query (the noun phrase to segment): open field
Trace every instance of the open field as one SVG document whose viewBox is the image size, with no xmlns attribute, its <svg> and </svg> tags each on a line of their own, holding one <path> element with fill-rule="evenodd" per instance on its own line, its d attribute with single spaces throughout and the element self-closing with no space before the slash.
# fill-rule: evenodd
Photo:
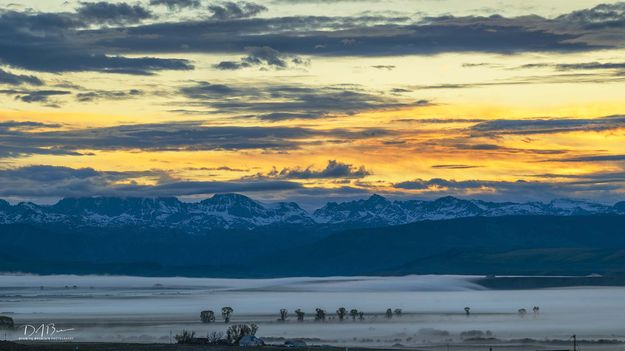
<svg viewBox="0 0 625 351">
<path fill-rule="evenodd" d="M 624 350 L 625 330 L 623 319 L 625 287 L 583 287 L 522 290 L 489 290 L 478 284 L 483 277 L 437 276 L 296 278 L 256 280 L 180 278 L 157 278 L 90 276 L 3 276 L 0 291 L 0 314 L 12 317 L 16 325 L 14 332 L 4 332 L 3 338 L 17 341 L 24 336 L 25 326 L 54 325 L 57 330 L 66 330 L 51 336 L 61 338 L 60 349 L 75 344 L 82 350 L 105 350 L 111 342 L 131 343 L 129 350 L 142 350 L 140 344 L 160 344 L 153 349 L 170 350 L 175 334 L 183 330 L 195 331 L 198 337 L 214 332 L 224 332 L 227 327 L 220 315 L 221 306 L 231 306 L 234 310 L 231 323 L 256 323 L 260 327 L 257 335 L 270 344 L 281 345 L 285 339 L 294 338 L 304 339 L 308 345 L 346 347 L 427 349 L 432 350 L 460 349 L 475 350 L 497 347 L 509 350 L 566 349 L 571 346 L 570 336 L 576 334 L 585 350 Z M 337 307 L 354 308 L 364 312 L 364 319 L 339 321 L 335 314 Z M 217 316 L 216 323 L 202 324 L 199 317 L 200 311 L 209 309 L 215 311 Z M 326 309 L 326 322 L 315 322 L 314 308 Z M 385 318 L 386 308 L 402 308 L 401 317 Z M 304 322 L 298 322 L 293 312 L 297 307 L 306 312 Z M 290 313 L 285 322 L 278 321 L 280 308 L 286 308 Z M 33 348 L 48 341 L 29 340 Z M 540 313 L 532 314 L 532 306 L 540 306 Z M 529 310 L 526 315 L 518 314 L 520 307 Z M 470 316 L 465 315 L 465 306 L 471 306 Z"/>
<path fill-rule="evenodd" d="M 232 346 L 219 346 L 164 344 L 114 343 L 77 343 L 73 342 L 55 343 L 17 343 L 0 341 L 0 351 L 7 351 L 126 351 L 197 351 L 201 350 L 212 351 L 236 351 L 240 347 Z M 426 345 L 414 348 L 401 348 L 349 347 L 315 346 L 295 348 L 287 348 L 279 346 L 265 346 L 257 349 L 264 351 L 282 351 L 286 350 L 299 351 L 364 351 L 405 350 L 424 351 L 429 350 L 433 351 L 444 350 L 462 351 L 493 350 L 521 351 L 534 350 L 569 350 L 573 346 L 569 343 L 562 341 L 555 342 L 519 341 L 520 342 L 494 343 L 473 343 L 438 345 Z M 580 342 L 577 347 L 584 350 L 594 351 L 625 350 L 624 344 L 609 343 L 605 344 Z"/>
</svg>

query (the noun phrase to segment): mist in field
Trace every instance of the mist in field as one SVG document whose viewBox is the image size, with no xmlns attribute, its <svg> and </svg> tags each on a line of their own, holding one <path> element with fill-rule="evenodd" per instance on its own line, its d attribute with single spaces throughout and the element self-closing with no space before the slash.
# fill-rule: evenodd
<svg viewBox="0 0 625 351">
<path fill-rule="evenodd" d="M 170 342 L 175 334 L 184 329 L 194 331 L 199 337 L 212 332 L 223 332 L 227 327 L 220 315 L 221 307 L 230 305 L 234 310 L 231 323 L 258 323 L 260 337 L 279 342 L 284 338 L 303 338 L 314 344 L 390 346 L 404 346 L 456 342 L 473 337 L 512 340 L 525 338 L 566 340 L 575 333 L 580 339 L 625 339 L 624 313 L 625 309 L 625 287 L 589 287 L 525 290 L 488 290 L 476 283 L 478 277 L 455 276 L 353 277 L 261 279 L 150 278 L 103 276 L 66 276 L 0 275 L 0 314 L 12 317 L 17 327 L 9 339 L 23 336 L 23 326 L 54 323 L 57 329 L 74 329 L 63 334 L 77 341 Z M 364 320 L 349 318 L 340 322 L 334 313 L 339 306 L 364 312 Z M 200 320 L 201 310 L 213 310 L 217 317 L 215 323 L 203 324 Z M 325 309 L 328 317 L 325 322 L 314 322 L 315 307 Z M 402 310 L 402 315 L 386 319 L 385 312 L 388 308 Z M 298 322 L 293 311 L 299 308 L 306 312 L 305 321 Z M 286 322 L 277 321 L 282 307 L 290 311 Z M 532 313 L 533 306 L 540 306 L 540 313 Z M 520 315 L 518 309 L 526 309 L 528 314 Z M 470 307 L 470 316 L 466 314 L 465 307 Z"/>
</svg>

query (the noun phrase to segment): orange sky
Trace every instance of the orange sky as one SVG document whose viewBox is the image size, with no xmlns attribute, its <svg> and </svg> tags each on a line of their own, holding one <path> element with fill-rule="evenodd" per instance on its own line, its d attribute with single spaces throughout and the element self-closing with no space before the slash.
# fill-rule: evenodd
<svg viewBox="0 0 625 351">
<path fill-rule="evenodd" d="M 553 197 L 587 198 L 612 203 L 621 197 L 625 156 L 625 117 L 621 117 L 625 100 L 625 65 L 620 65 L 625 49 L 611 44 L 601 48 L 572 51 L 556 48 L 506 50 L 495 48 L 425 53 L 367 54 L 358 51 L 372 26 L 352 31 L 342 42 L 349 54 L 315 54 L 305 49 L 283 52 L 268 46 L 247 47 L 238 52 L 165 51 L 126 52 L 118 48 L 104 54 L 138 60 L 148 55 L 170 65 L 185 59 L 185 68 L 152 68 L 151 72 L 113 74 L 101 68 L 43 67 L 0 55 L 0 90 L 0 172 L 38 166 L 72 170 L 93 169 L 99 178 L 58 179 L 59 190 L 41 196 L 40 201 L 82 194 L 76 179 L 90 182 L 84 196 L 115 194 L 117 187 L 128 185 L 158 186 L 196 182 L 265 183 L 286 184 L 284 188 L 241 190 L 266 201 L 289 198 L 316 201 L 367 196 L 374 192 L 397 197 L 431 197 L 448 195 L 507 200 L 546 200 Z M 502 13 L 513 25 L 559 34 L 572 30 L 575 11 L 591 11 L 596 2 L 577 1 L 566 6 L 533 2 L 526 9 L 502 6 L 488 10 L 458 4 L 455 27 L 470 21 L 489 21 L 480 15 Z M 71 15 L 83 5 L 49 4 L 44 8 L 25 1 L 0 14 L 0 24 L 9 23 L 10 10 L 30 16 L 47 13 Z M 266 9 L 248 16 L 270 20 L 287 16 L 304 16 L 311 6 L 258 2 Z M 166 9 L 158 8 L 146 19 L 91 22 L 90 28 L 138 27 L 165 22 Z M 425 16 L 407 8 L 401 21 L 373 5 L 385 26 L 415 23 L 426 27 Z M 36 195 L 5 189 L 21 187 L 7 172 L 0 174 L 1 198 L 38 200 Z M 421 11 L 432 16 L 444 13 L 454 1 L 426 2 Z M 618 28 L 609 33 L 585 33 L 576 39 L 606 43 L 609 34 L 620 33 Z M 334 12 L 347 18 L 363 15 L 351 5 L 337 4 Z M 161 195 L 200 198 L 215 192 L 211 191 L 165 192 Z M 171 15 L 173 23 L 188 21 L 192 13 L 181 10 Z M 334 11 L 320 6 L 316 15 L 327 16 Z M 540 20 L 520 17 L 531 13 L 543 16 Z M 43 29 L 41 33 L 54 38 L 53 29 Z M 247 19 L 235 18 L 233 23 L 244 26 Z M 86 28 L 65 29 L 72 35 Z M 34 25 L 25 33 L 35 35 Z M 550 45 L 569 45 L 565 40 Z"/>
</svg>

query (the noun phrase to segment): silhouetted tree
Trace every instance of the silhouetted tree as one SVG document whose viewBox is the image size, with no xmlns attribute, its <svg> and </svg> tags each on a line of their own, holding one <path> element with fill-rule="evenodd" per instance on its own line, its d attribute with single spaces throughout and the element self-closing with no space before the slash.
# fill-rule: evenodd
<svg viewBox="0 0 625 351">
<path fill-rule="evenodd" d="M 245 336 L 250 335 L 255 335 L 259 327 L 255 324 L 234 324 L 229 327 L 226 333 L 226 338 L 228 342 L 233 345 L 237 345 L 241 339 Z"/>
<path fill-rule="evenodd" d="M 222 317 L 224 318 L 224 322 L 227 323 L 229 323 L 231 316 L 231 315 L 233 312 L 233 308 L 226 306 L 227 307 L 222 307 Z"/>
<path fill-rule="evenodd" d="M 358 314 L 359 316 L 359 320 L 364 320 L 364 312 L 360 311 Z"/>
<path fill-rule="evenodd" d="M 186 330 L 183 330 L 181 334 L 179 334 L 175 335 L 175 340 L 176 340 L 178 344 L 187 344 L 191 342 L 194 337 L 195 333 L 194 331 L 190 332 Z"/>
<path fill-rule="evenodd" d="M 285 321 L 286 321 L 288 314 L 288 310 L 286 309 L 281 309 L 280 312 L 280 321 L 284 322 Z"/>
<path fill-rule="evenodd" d="M 341 307 L 337 309 L 336 313 L 340 321 L 343 321 L 346 315 L 347 315 L 347 311 L 346 308 L 342 307 Z"/>
<path fill-rule="evenodd" d="M 0 329 L 13 329 L 14 327 L 14 321 L 11 317 L 5 316 L 0 316 Z"/>
<path fill-rule="evenodd" d="M 391 308 L 388 308 L 386 311 L 386 318 L 391 319 L 393 316 L 393 312 Z"/>
<path fill-rule="evenodd" d="M 402 315 L 402 309 L 398 308 L 397 307 L 394 311 L 394 315 L 398 317 L 401 317 Z"/>
<path fill-rule="evenodd" d="M 465 314 L 466 312 L 466 316 L 469 316 L 470 314 L 470 312 L 471 308 L 467 306 L 467 307 L 464 308 Z"/>
<path fill-rule="evenodd" d="M 540 307 L 538 306 L 534 306 L 533 308 L 533 312 L 535 316 L 539 314 L 540 314 Z"/>
<path fill-rule="evenodd" d="M 213 311 L 209 310 L 204 310 L 206 311 L 201 311 L 200 318 L 201 316 L 201 321 L 204 323 L 210 323 L 215 321 L 215 316 Z"/>
<path fill-rule="evenodd" d="M 519 316 L 523 317 L 527 314 L 527 310 L 524 308 L 522 308 L 518 310 L 518 312 Z"/>
<path fill-rule="evenodd" d="M 350 311 L 350 315 L 355 322 L 357 315 L 358 317 L 359 311 L 357 309 L 351 309 Z"/>
<path fill-rule="evenodd" d="M 297 316 L 297 320 L 301 322 L 302 321 L 304 321 L 305 314 L 301 309 L 297 309 L 296 311 L 295 309 L 295 312 Z"/>
<path fill-rule="evenodd" d="M 315 320 L 318 321 L 325 321 L 326 317 L 326 311 L 320 308 L 316 308 L 315 312 L 316 312 L 315 316 Z"/>
</svg>

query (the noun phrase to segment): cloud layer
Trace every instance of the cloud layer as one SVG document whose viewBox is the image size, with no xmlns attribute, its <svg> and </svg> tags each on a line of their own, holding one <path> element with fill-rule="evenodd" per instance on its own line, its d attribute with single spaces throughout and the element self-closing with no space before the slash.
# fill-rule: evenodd
<svg viewBox="0 0 625 351">
<path fill-rule="evenodd" d="M 509 0 L 503 0 L 486 9 L 467 3 L 451 10 L 444 2 L 370 1 L 364 13 L 355 1 L 233 1 L 201 0 L 79 1 L 56 5 L 26 0 L 0 10 L 0 195 L 19 198 L 94 195 L 196 196 L 217 192 L 257 192 L 259 198 L 306 201 L 350 199 L 376 193 L 399 198 L 450 195 L 501 199 L 562 197 L 619 198 L 623 193 L 625 125 L 622 90 L 625 83 L 624 45 L 625 29 L 625 3 L 613 2 L 585 8 L 577 2 L 537 5 L 530 10 Z"/>
</svg>

